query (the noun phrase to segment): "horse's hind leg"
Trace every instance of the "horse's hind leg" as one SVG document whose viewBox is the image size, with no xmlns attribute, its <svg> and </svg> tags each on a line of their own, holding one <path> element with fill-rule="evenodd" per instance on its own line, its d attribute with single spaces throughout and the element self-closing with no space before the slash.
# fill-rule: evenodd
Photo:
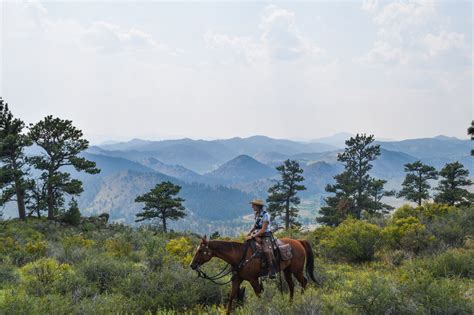
<svg viewBox="0 0 474 315">
<path fill-rule="evenodd" d="M 308 281 L 307 280 L 302 270 L 300 270 L 298 271 L 293 273 L 300 284 L 302 288 L 302 291 L 304 291 L 306 287 Z"/>
<path fill-rule="evenodd" d="M 285 279 L 288 284 L 288 285 L 290 292 L 290 300 L 294 299 L 293 298 L 294 292 L 294 283 L 292 278 L 292 274 L 290 270 L 289 269 L 285 269 L 284 272 Z"/>
</svg>

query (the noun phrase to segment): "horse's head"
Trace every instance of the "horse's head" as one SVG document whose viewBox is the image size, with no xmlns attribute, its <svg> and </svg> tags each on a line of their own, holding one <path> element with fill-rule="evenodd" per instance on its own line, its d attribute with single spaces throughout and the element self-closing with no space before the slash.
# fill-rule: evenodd
<svg viewBox="0 0 474 315">
<path fill-rule="evenodd" d="M 214 256 L 212 251 L 208 246 L 208 241 L 206 236 L 204 236 L 201 240 L 200 245 L 199 245 L 191 263 L 190 266 L 193 270 L 195 270 L 205 263 L 207 262 Z"/>
</svg>

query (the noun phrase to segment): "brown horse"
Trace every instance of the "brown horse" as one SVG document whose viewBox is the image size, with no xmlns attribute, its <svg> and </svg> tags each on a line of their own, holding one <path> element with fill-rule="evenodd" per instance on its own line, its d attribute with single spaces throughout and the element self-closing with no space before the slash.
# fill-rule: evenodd
<svg viewBox="0 0 474 315">
<path fill-rule="evenodd" d="M 229 264 L 232 268 L 232 287 L 227 307 L 227 313 L 229 314 L 231 310 L 233 300 L 240 291 L 240 284 L 245 280 L 250 283 L 256 295 L 259 296 L 263 289 L 258 279 L 262 275 L 261 264 L 261 259 L 252 257 L 253 252 L 248 244 L 230 241 L 208 240 L 204 235 L 190 265 L 193 270 L 199 270 L 200 266 L 207 262 L 214 257 L 220 258 Z M 294 283 L 292 277 L 294 275 L 304 290 L 308 282 L 304 274 L 305 261 L 307 258 L 306 271 L 310 278 L 317 283 L 313 273 L 314 265 L 314 259 L 312 250 L 309 242 L 305 240 L 297 240 L 286 238 L 280 240 L 291 246 L 293 255 L 290 260 L 280 262 L 279 270 L 283 271 L 290 293 L 290 301 L 293 297 L 294 293 Z"/>
</svg>

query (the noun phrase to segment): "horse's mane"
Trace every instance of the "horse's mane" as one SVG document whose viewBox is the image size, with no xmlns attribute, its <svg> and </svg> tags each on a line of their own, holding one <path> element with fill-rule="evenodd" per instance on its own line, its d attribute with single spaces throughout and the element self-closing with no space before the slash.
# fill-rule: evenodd
<svg viewBox="0 0 474 315">
<path fill-rule="evenodd" d="M 209 248 L 214 249 L 212 250 L 227 251 L 239 251 L 243 249 L 244 245 L 244 243 L 237 242 L 233 241 L 210 240 L 208 243 Z"/>
</svg>

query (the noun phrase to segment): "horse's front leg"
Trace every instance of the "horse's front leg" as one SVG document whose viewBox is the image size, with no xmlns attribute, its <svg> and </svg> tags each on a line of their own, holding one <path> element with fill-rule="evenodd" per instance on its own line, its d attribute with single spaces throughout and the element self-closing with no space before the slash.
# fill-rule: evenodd
<svg viewBox="0 0 474 315">
<path fill-rule="evenodd" d="M 232 287 L 227 307 L 227 314 L 231 314 L 230 313 L 232 309 L 232 304 L 233 300 L 237 295 L 240 289 L 240 285 L 242 281 L 238 275 L 236 275 L 232 281 Z"/>
</svg>

